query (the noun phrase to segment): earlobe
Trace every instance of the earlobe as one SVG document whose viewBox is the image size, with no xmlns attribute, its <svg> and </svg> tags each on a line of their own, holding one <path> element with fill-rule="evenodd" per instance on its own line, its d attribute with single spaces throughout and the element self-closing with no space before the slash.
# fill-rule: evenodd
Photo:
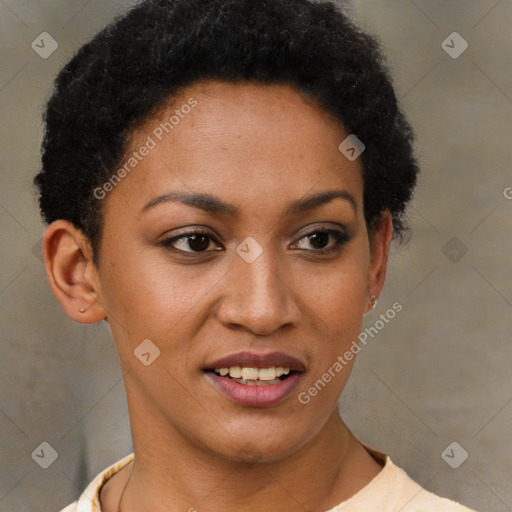
<svg viewBox="0 0 512 512">
<path fill-rule="evenodd" d="M 369 281 L 368 287 L 369 295 L 369 310 L 375 308 L 376 300 L 382 291 L 385 282 L 389 252 L 393 236 L 393 227 L 391 214 L 388 210 L 383 213 L 372 231 L 370 238 L 370 258 Z"/>
<path fill-rule="evenodd" d="M 99 280 L 96 269 L 92 261 L 90 245 L 83 233 L 67 221 L 57 220 L 48 226 L 43 237 L 43 251 L 46 271 L 53 293 L 70 318 L 80 323 L 89 324 L 98 322 L 104 319 L 106 315 L 105 311 L 100 302 Z"/>
</svg>

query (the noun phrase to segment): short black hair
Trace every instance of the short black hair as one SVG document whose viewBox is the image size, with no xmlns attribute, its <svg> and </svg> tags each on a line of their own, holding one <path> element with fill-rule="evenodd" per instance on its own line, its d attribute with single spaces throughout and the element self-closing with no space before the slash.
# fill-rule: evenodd
<svg viewBox="0 0 512 512">
<path fill-rule="evenodd" d="M 214 79 L 232 82 L 247 81 L 265 84 L 290 84 L 342 123 L 348 133 L 355 135 L 366 145 L 362 157 L 364 188 L 364 215 L 368 227 L 387 209 L 392 215 L 395 235 L 401 238 L 405 230 L 404 211 L 412 196 L 419 169 L 413 153 L 413 133 L 398 104 L 387 65 L 377 39 L 359 28 L 345 12 L 330 1 L 288 0 L 145 0 L 117 18 L 80 49 L 58 75 L 44 115 L 45 130 L 42 146 L 42 168 L 33 181 L 38 189 L 41 214 L 47 224 L 59 219 L 68 220 L 85 234 L 91 243 L 96 264 L 102 229 L 101 203 L 92 192 L 110 179 L 123 158 L 130 134 L 185 88 L 199 81 Z"/>
</svg>

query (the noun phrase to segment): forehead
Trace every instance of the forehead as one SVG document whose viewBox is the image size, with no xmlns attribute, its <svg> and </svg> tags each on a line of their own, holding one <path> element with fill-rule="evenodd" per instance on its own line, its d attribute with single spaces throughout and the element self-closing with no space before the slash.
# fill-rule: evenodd
<svg viewBox="0 0 512 512">
<path fill-rule="evenodd" d="M 348 135 L 342 124 L 313 102 L 306 99 L 291 85 L 266 85 L 250 83 L 230 83 L 210 81 L 198 83 L 184 90 L 155 116 L 134 132 L 124 162 L 130 170 L 109 199 L 113 203 L 128 197 L 140 207 L 156 195 L 175 190 L 210 192 L 223 196 L 232 203 L 253 199 L 263 206 L 268 202 L 303 196 L 315 189 L 340 188 L 347 189 L 357 200 L 362 201 L 362 168 L 360 160 L 350 161 L 338 150 L 339 145 Z"/>
</svg>

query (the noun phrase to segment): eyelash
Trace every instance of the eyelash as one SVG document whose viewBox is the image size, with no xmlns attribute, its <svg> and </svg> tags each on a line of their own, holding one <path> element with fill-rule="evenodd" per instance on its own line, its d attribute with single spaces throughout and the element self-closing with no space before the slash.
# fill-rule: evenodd
<svg viewBox="0 0 512 512">
<path fill-rule="evenodd" d="M 347 233 L 341 230 L 326 228 L 321 228 L 310 232 L 302 236 L 296 243 L 309 238 L 316 234 L 324 233 L 331 235 L 335 238 L 335 242 L 331 246 L 326 249 L 310 250 L 306 250 L 315 254 L 328 255 L 339 251 L 343 245 L 349 241 L 349 237 Z M 193 232 L 185 233 L 169 238 L 162 240 L 158 245 L 174 252 L 187 255 L 193 255 L 206 254 L 218 251 L 218 249 L 214 251 L 185 251 L 172 247 L 172 244 L 180 240 L 184 239 L 186 240 L 198 235 L 206 238 L 219 244 L 215 238 L 208 232 L 198 230 Z"/>
</svg>

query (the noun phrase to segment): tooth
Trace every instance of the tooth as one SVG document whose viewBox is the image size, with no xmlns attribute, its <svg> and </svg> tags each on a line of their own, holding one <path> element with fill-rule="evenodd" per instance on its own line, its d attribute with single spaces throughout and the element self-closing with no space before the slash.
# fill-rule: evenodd
<svg viewBox="0 0 512 512">
<path fill-rule="evenodd" d="M 261 381 L 268 382 L 273 381 L 284 375 L 288 375 L 291 371 L 289 367 L 282 367 L 254 368 L 250 367 L 230 366 L 232 367 L 215 368 L 215 372 L 223 376 L 229 375 L 232 379 L 243 379 L 245 384 L 247 381 Z"/>
<path fill-rule="evenodd" d="M 254 380 L 258 379 L 258 373 L 259 373 L 257 368 L 252 368 L 244 367 L 241 372 L 242 376 L 243 379 L 250 380 Z"/>
<path fill-rule="evenodd" d="M 272 367 L 268 368 L 263 368 L 259 369 L 258 376 L 259 380 L 265 381 L 274 380 L 276 377 L 276 369 L 275 367 Z"/>
<path fill-rule="evenodd" d="M 242 368 L 238 366 L 233 366 L 229 368 L 229 373 L 230 377 L 235 378 L 241 378 L 242 376 Z"/>
</svg>

